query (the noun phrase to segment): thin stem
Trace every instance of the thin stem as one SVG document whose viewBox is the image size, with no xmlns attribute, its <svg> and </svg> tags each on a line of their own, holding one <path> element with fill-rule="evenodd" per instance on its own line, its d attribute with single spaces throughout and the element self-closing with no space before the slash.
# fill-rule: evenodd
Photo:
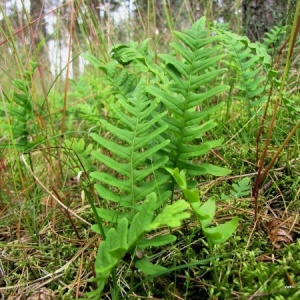
<svg viewBox="0 0 300 300">
<path fill-rule="evenodd" d="M 275 127 L 278 110 L 280 106 L 281 101 L 284 89 L 287 79 L 290 67 L 291 58 L 300 26 L 300 0 L 299 0 L 297 4 L 292 30 L 289 40 L 289 46 L 287 58 L 279 92 L 274 108 L 271 121 L 268 132 L 267 137 L 262 155 L 260 161 L 258 173 L 254 184 L 253 191 L 253 196 L 255 203 L 255 224 L 258 224 L 258 213 L 259 207 L 258 202 L 259 190 L 262 184 L 268 173 L 275 163 L 278 157 L 293 135 L 300 126 L 299 121 L 295 126 L 290 133 L 286 139 L 277 151 L 275 155 L 271 161 L 265 169 L 263 167 L 267 154 L 268 149 L 273 131 Z M 288 42 L 286 40 L 285 44 Z"/>
</svg>

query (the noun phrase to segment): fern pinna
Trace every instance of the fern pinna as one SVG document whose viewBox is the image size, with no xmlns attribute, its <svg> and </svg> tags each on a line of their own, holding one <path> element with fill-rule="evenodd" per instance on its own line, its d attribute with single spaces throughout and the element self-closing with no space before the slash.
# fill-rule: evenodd
<svg viewBox="0 0 300 300">
<path fill-rule="evenodd" d="M 197 175 L 210 174 L 218 176 L 228 174 L 229 170 L 209 164 L 195 164 L 193 160 L 207 153 L 213 148 L 221 145 L 223 139 L 204 141 L 206 132 L 214 128 L 218 124 L 210 118 L 214 112 L 220 109 L 222 102 L 214 106 L 210 103 L 207 108 L 205 100 L 211 100 L 220 93 L 229 89 L 229 85 L 213 84 L 220 81 L 220 76 L 224 73 L 225 69 L 218 68 L 217 64 L 223 56 L 220 52 L 220 48 L 213 43 L 217 41 L 218 37 L 211 34 L 205 27 L 205 18 L 201 18 L 189 29 L 182 33 L 180 32 L 174 32 L 180 42 L 173 42 L 171 45 L 177 53 L 181 55 L 181 59 L 176 58 L 179 55 L 165 54 L 158 55 L 166 64 L 168 79 L 156 86 L 151 85 L 147 87 L 147 91 L 159 99 L 165 106 L 168 112 L 159 122 L 162 126 L 167 124 L 169 129 L 161 134 L 165 139 L 169 139 L 170 143 L 166 148 L 169 158 L 169 164 L 171 168 L 186 169 L 189 175 Z"/>
</svg>

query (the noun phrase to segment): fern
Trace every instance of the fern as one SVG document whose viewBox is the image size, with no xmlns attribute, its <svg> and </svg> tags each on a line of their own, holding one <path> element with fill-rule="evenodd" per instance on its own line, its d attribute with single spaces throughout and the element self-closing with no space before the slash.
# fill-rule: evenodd
<svg viewBox="0 0 300 300">
<path fill-rule="evenodd" d="M 106 235 L 106 240 L 101 242 L 97 252 L 95 264 L 96 281 L 98 286 L 96 290 L 95 290 L 87 294 L 90 299 L 99 299 L 107 281 L 112 271 L 124 256 L 126 253 L 130 253 L 131 249 L 141 243 L 143 249 L 150 246 L 158 246 L 172 242 L 177 238 L 172 235 L 168 235 L 164 241 L 148 240 L 145 244 L 144 234 L 165 225 L 172 227 L 180 226 L 182 220 L 187 218 L 191 215 L 185 211 L 189 206 L 187 202 L 183 200 L 180 200 L 172 205 L 167 206 L 164 211 L 155 218 L 154 217 L 154 211 L 157 206 L 157 198 L 155 193 L 150 193 L 140 206 L 140 210 L 134 216 L 130 225 L 129 226 L 128 219 L 124 218 L 121 219 L 116 228 L 110 228 Z M 151 264 L 147 258 L 137 259 L 137 266 L 140 266 L 143 271 L 148 274 L 152 274 L 167 269 L 163 267 Z"/>
<path fill-rule="evenodd" d="M 266 33 L 265 34 L 265 38 L 263 39 L 264 43 L 263 44 L 270 53 L 272 55 L 274 55 L 274 49 L 278 49 L 278 48 L 282 42 L 282 40 L 287 31 L 288 27 L 289 26 L 283 26 L 281 27 L 275 26 Z"/>
<path fill-rule="evenodd" d="M 92 73 L 87 73 L 80 77 L 80 79 L 76 81 L 71 79 L 71 90 L 69 94 L 70 99 L 74 99 L 77 103 L 75 106 L 71 106 L 68 110 L 69 119 L 73 118 L 82 120 L 89 126 L 94 126 L 99 125 L 99 114 L 105 116 L 109 116 L 109 106 L 111 102 L 113 102 L 114 98 L 111 94 L 111 87 L 106 84 L 105 80 L 99 82 L 99 77 Z M 78 103 L 78 99 L 85 100 L 82 102 Z"/>
<path fill-rule="evenodd" d="M 100 60 L 91 55 L 85 55 L 84 57 L 94 66 L 101 69 L 105 74 L 104 81 L 111 86 L 111 93 L 116 96 L 121 95 L 126 98 L 131 97 L 138 83 L 141 74 L 149 71 L 150 66 L 152 66 L 152 71 L 155 72 L 152 63 L 154 55 L 148 52 L 149 38 L 140 45 L 135 42 L 131 42 L 127 45 L 122 44 L 114 46 L 111 52 L 112 58 L 107 64 L 103 64 Z M 130 68 L 129 64 L 133 65 L 133 68 Z"/>
<path fill-rule="evenodd" d="M 267 70 L 271 63 L 271 59 L 266 50 L 261 44 L 250 43 L 249 39 L 227 31 L 219 31 L 220 37 L 222 38 L 223 44 L 228 52 L 225 62 L 226 62 L 233 73 L 230 75 L 233 80 L 232 84 L 237 92 L 234 98 L 242 102 L 243 100 L 246 105 L 249 118 L 252 112 L 256 111 L 255 107 L 265 102 L 267 98 L 264 94 L 267 82 L 267 77 L 264 75 L 267 67 Z"/>
<path fill-rule="evenodd" d="M 25 151 L 32 147 L 33 147 L 40 143 L 43 137 L 36 138 L 35 134 L 38 126 L 38 121 L 41 121 L 39 113 L 42 113 L 40 108 L 36 103 L 36 107 L 34 107 L 32 97 L 32 75 L 37 67 L 39 65 L 34 61 L 30 61 L 30 69 L 25 71 L 22 79 L 16 79 L 12 81 L 14 88 L 11 96 L 5 95 L 5 101 L 0 101 L 0 126 L 4 139 L 9 136 L 9 140 L 13 141 L 13 145 L 17 150 Z M 38 115 L 38 120 L 34 120 L 34 115 Z M 1 144 L 6 147 L 5 143 Z"/>
<path fill-rule="evenodd" d="M 195 160 L 222 144 L 222 139 L 207 141 L 206 134 L 218 125 L 212 118 L 213 114 L 221 109 L 222 103 L 211 105 L 211 100 L 228 90 L 229 86 L 220 84 L 219 80 L 226 70 L 217 67 L 223 56 L 220 52 L 220 47 L 215 45 L 219 38 L 211 34 L 205 27 L 204 17 L 183 33 L 176 32 L 179 42 L 170 43 L 176 53 L 158 55 L 166 63 L 161 67 L 150 60 L 154 57 L 147 52 L 148 41 L 144 42 L 140 49 L 134 44 L 115 46 L 112 53 L 114 60 L 105 65 L 91 57 L 91 62 L 105 72 L 107 82 L 111 87 L 111 91 L 117 102 L 111 105 L 110 109 L 116 121 L 100 120 L 105 132 L 111 134 L 109 139 L 92 132 L 91 136 L 101 148 L 92 152 L 92 156 L 101 166 L 101 171 L 91 172 L 90 176 L 96 181 L 95 188 L 100 197 L 108 201 L 109 209 L 97 208 L 97 216 L 111 223 L 99 248 L 96 260 L 96 279 L 99 289 L 90 295 L 97 297 L 104 287 L 111 273 L 125 254 L 131 251 L 134 246 L 143 249 L 147 246 L 163 245 L 174 241 L 174 237 L 170 235 L 161 239 L 145 240 L 143 234 L 164 225 L 176 227 L 189 215 L 184 211 L 189 204 L 183 200 L 178 200 L 171 205 L 164 205 L 170 194 L 174 192 L 174 184 L 169 185 L 171 176 L 165 172 L 165 167 L 186 169 L 190 176 L 208 174 L 221 176 L 229 173 L 228 169 L 201 162 L 196 164 Z M 162 271 L 163 267 L 153 265 L 144 258 L 136 262 L 136 266 L 149 275 Z M 199 203 L 199 195 L 186 188 L 189 201 L 194 211 L 197 209 L 195 202 Z M 227 239 L 227 235 L 216 236 L 216 232 L 209 235 L 212 241 L 221 242 Z M 92 227 L 100 234 L 99 224 Z M 153 191 L 160 196 L 156 200 Z M 229 223 L 228 233 L 233 231 Z"/>
<path fill-rule="evenodd" d="M 99 195 L 105 199 L 116 203 L 121 207 L 131 207 L 131 212 L 135 206 L 151 192 L 157 190 L 157 186 L 161 184 L 166 180 L 166 176 L 159 177 L 149 180 L 149 176 L 153 176 L 156 170 L 166 164 L 168 158 L 164 156 L 152 163 L 152 158 L 155 153 L 166 146 L 170 142 L 167 140 L 151 143 L 156 140 L 159 135 L 167 129 L 167 125 L 161 126 L 154 130 L 151 129 L 165 113 L 159 114 L 152 118 L 149 118 L 158 105 L 158 101 L 151 101 L 147 98 L 145 90 L 146 85 L 145 80 L 141 80 L 139 84 L 137 85 L 132 98 L 127 99 L 120 95 L 117 103 L 112 107 L 116 118 L 119 120 L 118 126 L 111 124 L 105 120 L 101 120 L 102 125 L 115 137 L 116 142 L 112 140 L 108 140 L 93 132 L 91 136 L 101 147 L 107 149 L 112 156 L 96 151 L 92 152 L 93 157 L 99 162 L 107 167 L 108 172 L 92 172 L 90 175 L 98 181 L 95 187 Z M 111 212 L 104 210 L 99 210 L 100 215 L 105 217 Z M 117 172 L 123 178 L 118 178 L 113 174 Z M 110 216 L 114 216 L 116 212 L 114 210 Z"/>
<path fill-rule="evenodd" d="M 188 189 L 186 179 L 186 174 L 185 170 L 179 171 L 179 168 L 171 169 L 168 168 L 167 171 L 173 176 L 183 193 L 186 199 L 190 204 L 198 220 L 201 225 L 203 232 L 210 245 L 224 243 L 233 233 L 236 229 L 238 225 L 238 217 L 235 217 L 229 221 L 214 227 L 209 227 L 214 218 L 216 210 L 216 206 L 215 199 L 211 198 L 205 202 L 206 203 L 201 204 L 199 195 L 199 191 L 196 189 Z"/>
<path fill-rule="evenodd" d="M 168 125 L 168 130 L 161 135 L 164 139 L 170 139 L 170 144 L 164 149 L 168 154 L 170 167 L 177 167 L 181 169 L 186 169 L 189 175 L 201 175 L 205 174 L 220 175 L 228 174 L 229 170 L 209 164 L 195 164 L 193 160 L 202 156 L 209 152 L 212 148 L 220 146 L 223 139 L 201 142 L 207 132 L 215 127 L 217 123 L 213 121 L 211 117 L 213 113 L 221 108 L 222 103 L 206 108 L 204 104 L 206 100 L 210 100 L 222 92 L 228 90 L 229 86 L 221 85 L 212 86 L 211 83 L 215 81 L 224 73 L 225 69 L 218 69 L 217 64 L 223 56 L 219 54 L 221 49 L 213 43 L 219 38 L 211 35 L 205 28 L 205 17 L 198 21 L 189 29 L 183 33 L 177 32 L 175 34 L 181 42 L 173 42 L 171 45 L 177 53 L 181 55 L 181 59 L 177 58 L 177 54 L 162 54 L 158 56 L 166 63 L 167 71 L 167 79 L 162 83 L 156 86 L 152 85 L 147 87 L 147 91 L 156 97 L 162 102 L 169 113 L 160 122 L 160 126 Z M 196 110 L 201 107 L 200 111 Z"/>
<path fill-rule="evenodd" d="M 145 63 L 147 61 L 147 57 L 149 54 L 148 50 L 150 41 L 151 40 L 147 39 L 140 44 L 136 42 L 131 42 L 127 45 L 122 44 L 114 46 L 112 50 L 112 58 L 119 62 L 122 65 L 127 65 L 135 61 L 135 62 L 140 61 Z M 144 66 L 142 69 L 147 71 Z M 142 71 L 140 68 L 139 72 Z"/>
</svg>

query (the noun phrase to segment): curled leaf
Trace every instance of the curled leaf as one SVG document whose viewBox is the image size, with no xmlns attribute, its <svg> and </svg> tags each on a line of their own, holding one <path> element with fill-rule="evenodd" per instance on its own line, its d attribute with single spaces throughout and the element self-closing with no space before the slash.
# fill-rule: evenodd
<svg viewBox="0 0 300 300">
<path fill-rule="evenodd" d="M 289 244 L 293 242 L 293 238 L 288 227 L 287 228 L 286 224 L 279 219 L 274 219 L 265 223 L 266 230 L 270 240 L 272 244 L 276 249 L 280 249 L 283 245 L 285 245 Z"/>
</svg>

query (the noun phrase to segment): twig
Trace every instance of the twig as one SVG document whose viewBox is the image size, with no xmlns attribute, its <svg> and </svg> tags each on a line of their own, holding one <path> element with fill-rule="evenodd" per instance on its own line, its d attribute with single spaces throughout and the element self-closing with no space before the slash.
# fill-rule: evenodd
<svg viewBox="0 0 300 300">
<path fill-rule="evenodd" d="M 29 172 L 35 179 L 40 186 L 56 201 L 59 205 L 71 214 L 86 224 L 88 224 L 89 226 L 93 225 L 81 217 L 71 210 L 65 205 L 49 190 L 38 178 L 32 171 L 27 163 L 23 154 L 20 157 L 21 161 L 22 161 Z"/>
</svg>

